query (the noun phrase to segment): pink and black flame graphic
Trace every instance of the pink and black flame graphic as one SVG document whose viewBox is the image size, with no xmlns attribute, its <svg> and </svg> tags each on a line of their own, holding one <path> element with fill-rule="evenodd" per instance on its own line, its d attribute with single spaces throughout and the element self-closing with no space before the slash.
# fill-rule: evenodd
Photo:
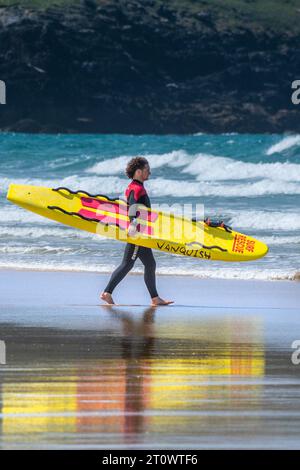
<svg viewBox="0 0 300 470">
<path fill-rule="evenodd" d="M 128 206 L 125 204 L 120 204 L 120 201 L 112 200 L 104 196 L 106 200 L 100 200 L 90 196 L 87 192 L 87 196 L 80 197 L 81 204 L 82 206 L 78 212 L 69 212 L 57 206 L 48 206 L 49 209 L 53 210 L 57 210 L 71 216 L 76 216 L 88 221 L 99 222 L 107 226 L 116 226 L 123 230 L 127 230 L 129 226 L 130 222 L 128 218 Z M 140 208 L 136 214 L 140 221 L 145 221 L 145 224 L 142 223 L 138 224 L 137 229 L 141 234 L 153 235 L 153 228 L 148 222 L 155 222 L 159 215 L 146 209 Z M 66 190 L 70 193 L 74 194 L 83 193 L 80 191 L 75 193 L 65 188 L 59 188 L 54 191 L 62 189 Z M 127 216 L 126 220 L 119 216 Z"/>
</svg>

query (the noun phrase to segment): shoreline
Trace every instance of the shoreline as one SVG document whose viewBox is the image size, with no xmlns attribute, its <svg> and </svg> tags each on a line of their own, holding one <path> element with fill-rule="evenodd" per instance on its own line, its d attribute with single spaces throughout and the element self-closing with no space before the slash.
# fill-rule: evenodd
<svg viewBox="0 0 300 470">
<path fill-rule="evenodd" d="M 221 309 L 238 308 L 243 310 L 285 308 L 299 309 L 300 283 L 280 281 L 275 284 L 267 281 L 263 282 L 256 280 L 220 279 L 201 279 L 190 276 L 165 276 L 157 277 L 157 286 L 160 296 L 166 299 L 174 300 L 174 308 L 203 307 Z M 73 272 L 57 272 L 14 270 L 0 270 L 0 293 L 2 308 L 10 306 L 17 307 L 21 305 L 44 307 L 63 306 L 67 307 L 92 305 L 96 306 L 103 303 L 99 297 L 109 279 L 109 275 L 105 273 L 91 273 Z M 150 297 L 142 277 L 134 275 L 128 275 L 117 287 L 113 294 L 114 300 L 117 304 L 144 306 L 150 304 Z"/>
<path fill-rule="evenodd" d="M 198 280 L 227 281 L 235 281 L 268 282 L 272 283 L 277 282 L 300 282 L 300 272 L 297 271 L 292 277 L 276 277 L 268 279 L 257 278 L 251 277 L 247 278 L 231 277 L 217 277 L 202 275 L 198 275 L 187 273 L 167 273 L 157 272 L 156 277 L 168 277 L 173 278 L 182 277 L 188 279 L 190 278 Z M 44 267 L 39 268 L 29 267 L 0 267 L 0 272 L 30 272 L 53 273 L 67 273 L 82 274 L 105 275 L 110 275 L 115 267 L 110 270 L 101 271 L 84 269 L 80 270 L 76 269 L 58 268 L 53 269 L 51 268 L 48 269 Z M 126 276 L 143 276 L 143 271 L 132 271 Z"/>
</svg>

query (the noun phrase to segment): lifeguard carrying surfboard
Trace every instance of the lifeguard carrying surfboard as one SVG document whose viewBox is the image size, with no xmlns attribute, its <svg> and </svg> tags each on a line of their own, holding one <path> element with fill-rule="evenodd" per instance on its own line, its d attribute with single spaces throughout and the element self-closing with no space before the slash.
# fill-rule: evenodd
<svg viewBox="0 0 300 470">
<path fill-rule="evenodd" d="M 64 187 L 50 188 L 27 185 L 21 185 L 11 184 L 6 198 L 13 203 L 42 216 L 73 227 L 103 236 L 170 253 L 206 260 L 239 261 L 250 261 L 263 257 L 268 251 L 268 247 L 262 242 L 246 235 L 220 227 L 210 227 L 202 221 L 194 221 L 181 216 L 153 210 L 141 205 L 137 206 L 137 234 L 133 237 L 127 236 L 127 230 L 130 223 L 128 216 L 128 206 L 126 202 L 120 199 L 112 199 L 103 195 L 92 195 L 84 191 L 73 191 Z"/>
</svg>

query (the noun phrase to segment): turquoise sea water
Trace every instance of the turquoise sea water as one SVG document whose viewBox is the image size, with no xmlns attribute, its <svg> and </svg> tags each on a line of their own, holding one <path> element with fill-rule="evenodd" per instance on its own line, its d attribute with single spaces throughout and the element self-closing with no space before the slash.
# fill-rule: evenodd
<svg viewBox="0 0 300 470">
<path fill-rule="evenodd" d="M 185 136 L 151 136 L 97 135 L 35 135 L 4 133 L 0 137 L 0 267 L 37 269 L 110 272 L 118 263 L 125 246 L 119 242 L 105 239 L 58 224 L 12 205 L 5 198 L 9 183 L 42 185 L 51 187 L 66 186 L 73 190 L 83 189 L 91 193 L 99 193 L 114 197 L 122 197 L 128 181 L 124 173 L 126 162 L 133 156 L 142 155 L 148 157 L 152 170 L 151 179 L 145 184 L 154 207 L 158 204 L 204 204 L 205 214 L 214 218 L 221 218 L 238 230 L 263 240 L 269 245 L 270 251 L 265 258 L 249 263 L 225 263 L 204 261 L 156 252 L 158 274 L 187 274 L 202 277 L 273 279 L 292 279 L 299 270 L 300 260 L 300 135 L 244 135 L 232 134 L 214 135 L 200 134 Z M 137 261 L 135 271 L 142 271 L 142 266 Z"/>
</svg>

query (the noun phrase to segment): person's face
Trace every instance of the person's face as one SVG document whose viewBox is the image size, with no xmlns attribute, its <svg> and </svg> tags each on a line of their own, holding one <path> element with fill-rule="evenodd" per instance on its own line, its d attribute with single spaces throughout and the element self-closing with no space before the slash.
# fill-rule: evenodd
<svg viewBox="0 0 300 470">
<path fill-rule="evenodd" d="M 144 168 L 141 171 L 141 176 L 143 180 L 144 181 L 148 180 L 151 174 L 151 172 L 149 164 L 146 164 Z"/>
</svg>

